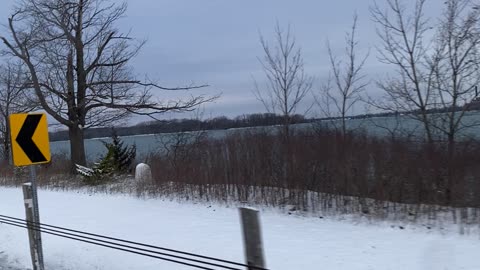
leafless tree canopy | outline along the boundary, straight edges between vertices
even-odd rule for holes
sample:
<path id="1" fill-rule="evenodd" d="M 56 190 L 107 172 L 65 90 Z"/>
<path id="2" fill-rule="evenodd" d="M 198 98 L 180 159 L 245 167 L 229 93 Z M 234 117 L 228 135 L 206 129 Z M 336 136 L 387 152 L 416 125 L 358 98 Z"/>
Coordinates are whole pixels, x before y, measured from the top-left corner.
<path id="1" fill-rule="evenodd" d="M 471 101 L 478 97 L 478 92 L 476 88 L 479 82 L 479 66 L 478 47 L 480 39 L 479 24 L 480 14 L 477 3 L 471 0 L 450 0 L 444 1 L 443 14 L 436 20 L 428 19 L 424 13 L 427 0 L 416 0 L 413 9 L 409 9 L 406 5 L 407 1 L 395 0 L 388 0 L 386 9 L 382 9 L 376 3 L 371 9 L 372 16 L 377 24 L 377 33 L 383 43 L 378 48 L 381 62 L 393 65 L 396 69 L 397 74 L 377 83 L 380 88 L 384 90 L 384 100 L 371 102 L 378 107 L 387 110 L 398 112 L 409 112 L 408 115 L 421 122 L 424 127 L 427 140 L 432 143 L 435 139 L 446 138 L 452 147 L 460 131 L 473 126 L 480 125 L 478 121 L 463 121 L 466 113 L 470 108 Z"/>
<path id="2" fill-rule="evenodd" d="M 262 65 L 266 78 L 266 85 L 262 87 L 255 83 L 255 94 L 269 112 L 276 113 L 280 113 L 284 118 L 284 124 L 285 130 L 288 134 L 288 127 L 290 123 L 290 118 L 296 111 L 302 101 L 312 88 L 313 78 L 305 73 L 303 59 L 301 50 L 298 46 L 289 26 L 286 31 L 282 29 L 278 23 L 275 28 L 275 36 L 273 45 L 268 43 L 262 35 L 260 41 L 265 55 L 259 59 Z"/>
<path id="3" fill-rule="evenodd" d="M 3 157 L 5 161 L 8 161 L 10 156 L 10 140 L 9 142 L 10 134 L 9 123 L 8 119 L 10 114 L 13 113 L 26 112 L 33 109 L 28 102 L 31 98 L 23 87 L 26 79 L 21 63 L 11 62 L 6 62 L 5 64 L 0 66 L 0 135 L 2 139 L 3 153 Z"/>
<path id="4" fill-rule="evenodd" d="M 435 88 L 437 92 L 437 98 L 436 102 L 440 108 L 450 108 L 447 112 L 438 116 L 438 121 L 434 122 L 434 126 L 443 134 L 445 134 L 450 144 L 453 144 L 457 139 L 459 131 L 469 127 L 480 125 L 480 121 L 462 121 L 473 100 L 478 98 L 478 94 L 477 87 L 480 81 L 479 70 L 480 61 L 478 48 L 480 44 L 480 12 L 474 1 L 468 0 L 450 0 L 445 2 L 446 6 L 439 22 L 439 26 L 435 42 L 435 53 L 438 60 L 435 64 L 434 69 L 434 76 Z"/>
<path id="5" fill-rule="evenodd" d="M 133 39 L 129 33 L 122 33 L 114 24 L 125 14 L 127 7 L 125 2 L 120 4 L 107 0 L 21 0 L 8 22 L 10 37 L 0 37 L 7 48 L 5 52 L 21 60 L 30 74 L 26 85 L 36 93 L 36 102 L 56 120 L 71 130 L 71 142 L 75 140 L 83 140 L 83 128 L 108 125 L 131 114 L 153 115 L 160 112 L 190 110 L 200 104 L 212 100 L 203 96 L 192 96 L 188 100 L 159 101 L 151 90 L 188 90 L 204 86 L 190 86 L 175 88 L 163 87 L 151 81 L 142 81 L 138 79 L 130 65 L 131 60 L 137 55 L 145 42 Z M 73 157 L 74 161 L 81 164 L 85 163 L 84 153 Z M 72 152 L 83 152 L 83 146 L 72 146 Z"/>
<path id="6" fill-rule="evenodd" d="M 383 10 L 376 2 L 371 9 L 372 18 L 377 24 L 377 33 L 382 43 L 377 47 L 380 56 L 379 61 L 394 66 L 397 76 L 391 76 L 383 81 L 378 81 L 377 85 L 384 90 L 385 95 L 381 101 L 377 101 L 373 104 L 382 109 L 398 112 L 418 111 L 418 114 L 411 114 L 416 119 L 423 123 L 427 139 L 432 142 L 432 131 L 429 123 L 428 110 L 433 107 L 433 76 L 432 63 L 439 60 L 429 57 L 430 42 L 427 37 L 432 28 L 424 13 L 426 0 L 416 0 L 412 10 L 408 9 L 401 0 L 386 0 L 387 7 Z"/>
<path id="7" fill-rule="evenodd" d="M 353 106 L 361 100 L 361 95 L 368 83 L 362 70 L 369 55 L 369 53 L 361 57 L 357 56 L 359 43 L 356 36 L 358 17 L 355 13 L 353 20 L 353 24 L 350 32 L 346 33 L 345 41 L 346 45 L 344 51 L 345 59 L 338 58 L 334 53 L 332 49 L 329 41 L 327 41 L 327 46 L 332 74 L 330 75 L 327 83 L 322 85 L 320 95 L 316 100 L 319 105 L 326 116 L 331 117 L 335 117 L 339 116 L 341 120 L 341 130 L 344 137 L 346 133 L 346 117 L 351 111 Z"/>

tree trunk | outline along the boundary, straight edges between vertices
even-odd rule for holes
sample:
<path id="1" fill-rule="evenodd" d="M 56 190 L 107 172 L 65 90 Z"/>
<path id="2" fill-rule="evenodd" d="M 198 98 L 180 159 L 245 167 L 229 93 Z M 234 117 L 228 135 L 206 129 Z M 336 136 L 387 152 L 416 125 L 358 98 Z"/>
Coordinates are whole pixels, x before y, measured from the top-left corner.
<path id="1" fill-rule="evenodd" d="M 79 126 L 70 126 L 69 129 L 70 148 L 71 154 L 71 159 L 73 171 L 75 168 L 75 164 L 80 164 L 78 165 L 86 166 L 85 146 L 84 143 L 84 133 L 83 129 L 78 127 Z"/>
<path id="2" fill-rule="evenodd" d="M 455 188 L 455 175 L 456 177 L 455 168 L 455 164 L 453 163 L 455 156 L 455 138 L 454 133 L 449 133 L 448 135 L 447 164 L 447 179 L 445 195 L 446 195 L 446 204 L 450 206 L 453 202 L 453 195 L 455 194 L 452 194 Z"/>
<path id="3" fill-rule="evenodd" d="M 10 124 L 7 115 L 6 120 L 5 133 L 3 134 L 4 136 L 3 142 L 4 146 L 4 161 L 5 161 L 9 164 L 13 164 L 12 160 L 11 162 L 10 147 Z"/>
<path id="4" fill-rule="evenodd" d="M 421 110 L 422 116 L 422 120 L 424 127 L 426 135 L 427 143 L 429 144 L 433 144 L 433 139 L 432 132 L 430 126 L 430 119 L 428 119 L 427 112 L 425 108 L 422 108 Z"/>
<path id="5" fill-rule="evenodd" d="M 8 137 L 5 137 L 3 141 L 4 147 L 3 146 L 4 150 L 4 154 L 3 158 L 5 162 L 9 162 L 10 160 L 10 153 L 9 142 Z"/>

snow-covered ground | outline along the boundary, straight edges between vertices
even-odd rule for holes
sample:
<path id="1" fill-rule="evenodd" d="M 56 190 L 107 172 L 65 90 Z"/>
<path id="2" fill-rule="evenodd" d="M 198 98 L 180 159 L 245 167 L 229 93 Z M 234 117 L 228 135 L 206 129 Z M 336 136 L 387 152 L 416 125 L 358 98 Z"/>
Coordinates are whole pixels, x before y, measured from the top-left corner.
<path id="1" fill-rule="evenodd" d="M 480 260 L 476 257 L 480 248 L 479 234 L 460 235 L 455 229 L 441 231 L 409 226 L 402 230 L 391 222 L 369 224 L 365 221 L 353 222 L 351 218 L 321 218 L 317 216 L 303 217 L 296 215 L 287 215 L 268 209 L 261 212 L 267 263 L 268 268 L 276 270 L 287 269 L 312 269 L 365 270 L 369 269 L 394 270 L 432 270 L 461 269 L 480 270 Z M 96 195 L 73 192 L 54 192 L 40 190 L 39 195 L 42 222 L 176 249 L 242 262 L 243 258 L 241 230 L 237 208 L 217 205 L 185 203 L 155 199 L 139 199 L 128 196 L 110 195 Z M 102 269 L 146 269 L 193 269 L 153 259 L 43 234 L 46 268 L 58 270 L 67 269 L 83 270 Z M 26 230 L 0 224 L 0 269 L 30 268 L 30 258 Z M 0 188 L 0 214 L 24 218 L 22 189 Z"/>

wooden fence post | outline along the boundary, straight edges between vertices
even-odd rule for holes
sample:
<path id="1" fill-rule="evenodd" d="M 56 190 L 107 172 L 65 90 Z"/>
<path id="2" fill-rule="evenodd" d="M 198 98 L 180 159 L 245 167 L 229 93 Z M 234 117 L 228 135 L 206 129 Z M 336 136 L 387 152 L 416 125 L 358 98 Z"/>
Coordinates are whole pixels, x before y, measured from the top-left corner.
<path id="1" fill-rule="evenodd" d="M 266 268 L 262 240 L 261 228 L 259 218 L 259 211 L 254 209 L 248 208 L 239 208 L 242 222 L 245 256 L 246 256 L 246 264 L 250 266 L 258 267 L 262 268 Z M 253 270 L 258 268 L 250 268 L 249 266 L 249 270 Z"/>
<path id="2" fill-rule="evenodd" d="M 33 270 L 44 270 L 43 256 L 41 240 L 41 234 L 39 230 L 39 225 L 34 223 L 39 221 L 35 221 L 35 214 L 38 209 L 35 209 L 33 188 L 31 183 L 26 183 L 22 185 L 23 191 L 26 217 L 28 224 L 28 231 L 30 246 L 31 257 L 32 259 Z"/>

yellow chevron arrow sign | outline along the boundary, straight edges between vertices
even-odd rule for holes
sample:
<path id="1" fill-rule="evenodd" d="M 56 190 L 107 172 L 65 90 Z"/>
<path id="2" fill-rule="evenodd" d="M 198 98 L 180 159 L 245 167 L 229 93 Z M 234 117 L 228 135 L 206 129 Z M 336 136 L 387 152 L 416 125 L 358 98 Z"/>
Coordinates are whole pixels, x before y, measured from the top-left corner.
<path id="1" fill-rule="evenodd" d="M 47 118 L 46 114 L 13 114 L 9 117 L 11 133 L 11 141 L 14 165 L 17 166 L 23 166 L 46 163 L 50 162 L 51 158 L 49 144 L 48 129 Z"/>

